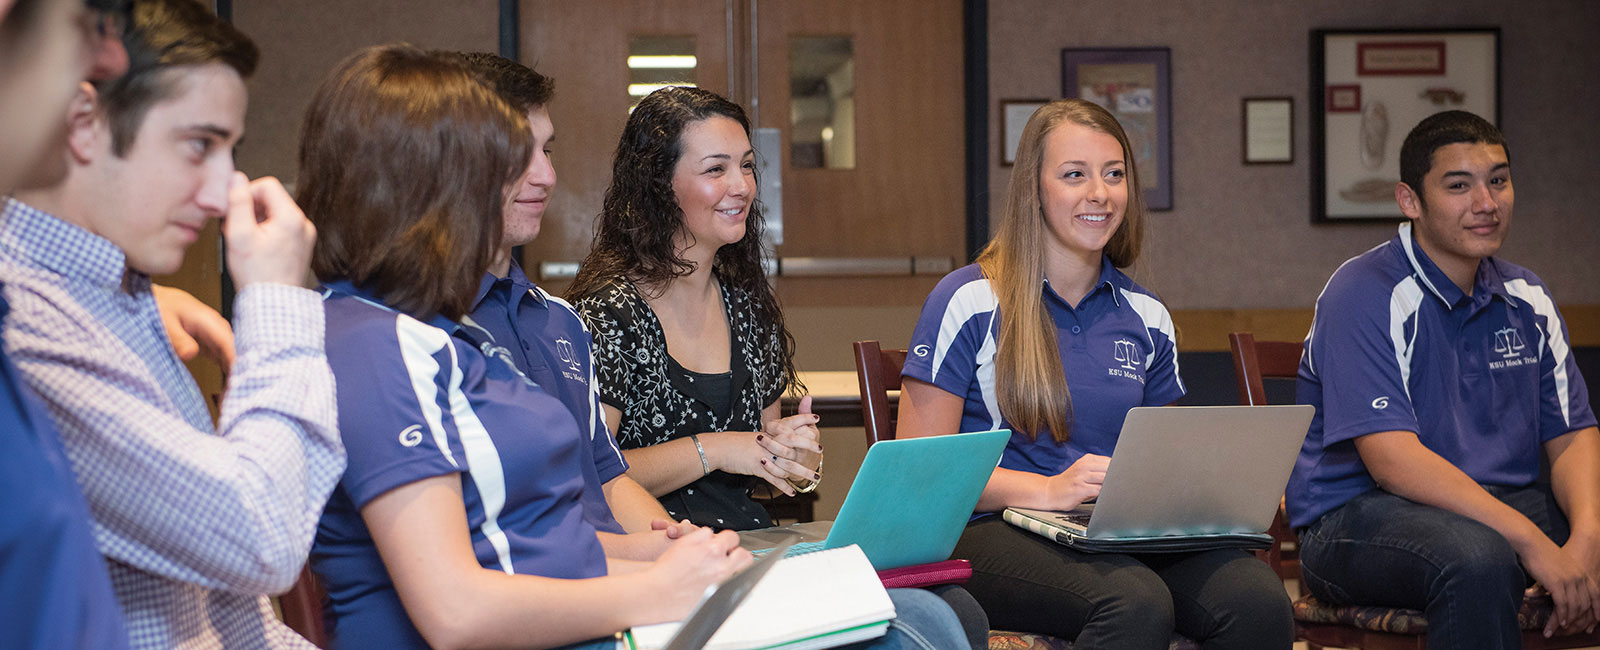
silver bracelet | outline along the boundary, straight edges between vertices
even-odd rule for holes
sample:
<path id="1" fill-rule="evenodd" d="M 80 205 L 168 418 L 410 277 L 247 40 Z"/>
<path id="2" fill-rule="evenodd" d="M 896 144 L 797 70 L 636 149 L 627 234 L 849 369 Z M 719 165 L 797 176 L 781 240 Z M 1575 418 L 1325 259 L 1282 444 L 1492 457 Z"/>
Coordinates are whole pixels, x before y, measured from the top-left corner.
<path id="1" fill-rule="evenodd" d="M 820 472 L 822 468 L 823 457 L 819 453 L 819 463 L 815 472 L 816 478 L 812 479 L 808 485 L 802 486 L 796 485 L 792 480 L 788 480 L 789 484 L 800 494 L 809 493 L 815 490 L 820 483 Z"/>
<path id="2" fill-rule="evenodd" d="M 698 451 L 700 461 L 703 471 L 703 475 L 708 475 L 711 471 L 704 449 L 698 438 L 698 434 L 691 434 L 690 437 Z"/>

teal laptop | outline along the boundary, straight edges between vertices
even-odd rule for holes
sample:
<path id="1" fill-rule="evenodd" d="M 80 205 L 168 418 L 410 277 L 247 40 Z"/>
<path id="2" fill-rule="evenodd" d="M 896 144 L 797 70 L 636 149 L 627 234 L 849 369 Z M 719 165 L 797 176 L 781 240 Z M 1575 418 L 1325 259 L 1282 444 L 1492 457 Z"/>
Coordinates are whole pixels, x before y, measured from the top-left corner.
<path id="1" fill-rule="evenodd" d="M 882 441 L 871 446 L 834 522 L 815 522 L 740 533 L 742 546 L 760 555 L 784 539 L 800 539 L 786 554 L 792 555 L 858 544 L 877 571 L 948 560 L 1011 435 L 1009 430 L 991 431 Z"/>

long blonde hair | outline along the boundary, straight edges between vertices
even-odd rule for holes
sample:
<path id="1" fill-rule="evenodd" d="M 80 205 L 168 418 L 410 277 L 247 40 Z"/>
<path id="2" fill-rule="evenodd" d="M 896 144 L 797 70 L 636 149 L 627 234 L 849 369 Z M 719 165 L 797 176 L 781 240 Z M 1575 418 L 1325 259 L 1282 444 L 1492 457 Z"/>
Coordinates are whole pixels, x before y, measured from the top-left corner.
<path id="1" fill-rule="evenodd" d="M 1123 222 L 1107 243 L 1103 253 L 1116 267 L 1127 267 L 1137 259 L 1142 243 L 1145 209 L 1132 152 L 1126 134 L 1114 116 L 1096 104 L 1078 99 L 1062 99 L 1047 104 L 1032 114 L 1021 135 L 1015 162 L 995 237 L 979 255 L 977 262 L 995 290 L 1002 319 L 996 358 L 996 394 L 1002 414 L 1015 429 L 1033 439 L 1047 426 L 1057 444 L 1069 440 L 1073 406 L 1057 345 L 1054 324 L 1040 295 L 1045 274 L 1045 243 L 1051 236 L 1040 198 L 1045 137 L 1065 121 L 1113 136 L 1120 144 L 1126 171 L 1127 197 Z"/>

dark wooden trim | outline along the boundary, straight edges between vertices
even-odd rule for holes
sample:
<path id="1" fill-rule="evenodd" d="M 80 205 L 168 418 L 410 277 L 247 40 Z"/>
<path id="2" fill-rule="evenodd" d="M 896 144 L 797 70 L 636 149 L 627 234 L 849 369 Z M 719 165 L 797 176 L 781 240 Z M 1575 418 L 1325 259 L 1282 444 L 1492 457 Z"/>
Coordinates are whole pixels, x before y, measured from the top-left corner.
<path id="1" fill-rule="evenodd" d="M 498 52 L 501 56 L 514 60 L 519 60 L 520 44 L 520 31 L 519 0 L 500 0 L 498 14 Z"/>
<path id="2" fill-rule="evenodd" d="M 218 261 L 220 292 L 218 310 L 222 317 L 231 322 L 233 303 L 236 296 L 236 289 L 229 271 L 225 238 L 221 236 L 221 230 L 219 227 L 217 245 L 219 250 Z M 214 10 L 217 16 L 231 24 L 233 20 L 233 0 L 214 0 Z"/>
<path id="3" fill-rule="evenodd" d="M 500 0 L 498 8 L 498 52 L 500 56 L 516 61 L 520 61 L 520 9 L 519 0 Z M 511 258 L 521 264 L 524 259 L 524 251 L 522 246 L 515 246 L 511 252 Z"/>
<path id="4" fill-rule="evenodd" d="M 966 198 L 966 245 L 967 261 L 973 260 L 989 239 L 989 209 L 988 205 L 989 185 L 989 108 L 988 39 L 987 34 L 988 0 L 963 0 L 963 24 L 966 151 L 965 156 Z"/>

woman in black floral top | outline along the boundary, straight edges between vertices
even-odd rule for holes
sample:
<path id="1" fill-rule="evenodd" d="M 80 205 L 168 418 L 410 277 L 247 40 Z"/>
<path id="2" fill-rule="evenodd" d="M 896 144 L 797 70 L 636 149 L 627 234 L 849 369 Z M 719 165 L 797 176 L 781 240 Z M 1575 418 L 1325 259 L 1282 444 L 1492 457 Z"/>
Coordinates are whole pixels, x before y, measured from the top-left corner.
<path id="1" fill-rule="evenodd" d="M 821 448 L 817 426 L 806 398 L 798 416 L 779 418 L 779 397 L 798 385 L 792 360 L 794 344 L 762 269 L 762 209 L 756 201 L 755 155 L 749 143 L 747 118 L 739 106 L 704 90 L 674 87 L 660 90 L 643 99 L 631 115 L 614 158 L 612 183 L 606 193 L 593 247 L 569 293 L 595 337 L 596 370 L 606 417 L 630 465 L 629 475 L 660 499 L 672 517 L 715 528 L 743 530 L 773 525 L 765 511 L 749 497 L 752 489 L 764 482 L 787 494 L 812 488 L 820 478 Z"/>

